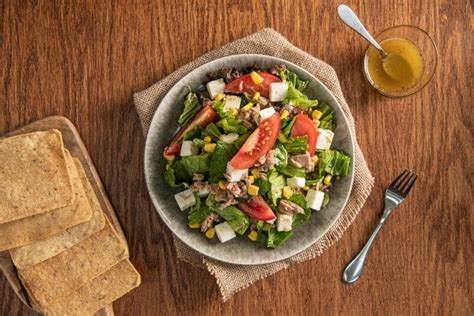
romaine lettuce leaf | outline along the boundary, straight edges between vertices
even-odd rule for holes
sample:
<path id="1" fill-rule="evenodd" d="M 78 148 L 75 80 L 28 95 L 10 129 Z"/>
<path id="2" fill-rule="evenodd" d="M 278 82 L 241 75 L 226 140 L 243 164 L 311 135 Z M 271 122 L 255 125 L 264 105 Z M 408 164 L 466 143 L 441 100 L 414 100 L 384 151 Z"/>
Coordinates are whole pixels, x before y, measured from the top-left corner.
<path id="1" fill-rule="evenodd" d="M 272 227 L 268 232 L 267 240 L 267 244 L 265 245 L 269 248 L 276 248 L 282 244 L 289 238 L 293 235 L 293 231 L 285 232 L 278 232 L 276 228 Z"/>
<path id="2" fill-rule="evenodd" d="M 206 143 L 204 140 L 198 138 L 194 138 L 196 139 L 193 139 L 193 143 L 196 147 L 201 148 L 203 148 Z"/>
<path id="3" fill-rule="evenodd" d="M 210 213 L 211 211 L 210 207 L 206 205 L 202 205 L 201 201 L 199 197 L 196 197 L 197 204 L 191 208 L 188 214 L 188 223 L 191 224 L 198 225 L 202 225 L 203 222 Z"/>
<path id="4" fill-rule="evenodd" d="M 182 163 L 181 159 L 179 159 L 174 161 L 171 167 L 174 171 L 174 175 L 177 183 L 184 182 L 182 181 L 187 181 L 192 179 L 192 176 L 189 176 L 186 170 L 186 169 Z"/>
<path id="5" fill-rule="evenodd" d="M 293 117 L 283 129 L 282 127 L 282 133 L 287 137 L 289 137 L 292 128 L 296 120 L 296 117 Z"/>
<path id="6" fill-rule="evenodd" d="M 281 198 L 283 188 L 286 184 L 285 178 L 281 175 L 274 171 L 272 171 L 268 173 L 268 181 L 271 185 L 270 192 L 269 190 L 268 195 L 272 202 L 272 204 L 276 206 L 277 204 L 278 199 Z"/>
<path id="7" fill-rule="evenodd" d="M 184 103 L 184 107 L 183 111 L 178 119 L 178 122 L 180 126 L 184 126 L 191 118 L 193 118 L 200 109 L 202 107 L 196 94 L 191 92 L 189 92 L 186 97 Z"/>
<path id="8" fill-rule="evenodd" d="M 176 179 L 174 171 L 174 170 L 172 167 L 165 171 L 164 175 L 164 179 L 167 184 L 171 187 L 177 187 L 180 185 L 176 183 Z"/>
<path id="9" fill-rule="evenodd" d="M 240 136 L 248 131 L 238 119 L 233 115 L 231 111 L 226 111 L 224 108 L 224 102 L 220 101 L 214 101 L 213 106 L 220 116 L 221 120 L 217 122 L 217 126 L 223 129 L 226 134 L 231 133 L 238 133 Z"/>
<path id="10" fill-rule="evenodd" d="M 283 167 L 287 165 L 288 161 L 288 153 L 284 146 L 280 143 L 279 142 L 276 146 L 275 151 L 276 149 L 276 157 L 275 155 L 276 161 L 276 167 Z"/>
<path id="11" fill-rule="evenodd" d="M 307 136 L 301 136 L 299 137 L 293 138 L 289 138 L 287 142 L 283 144 L 288 153 L 293 155 L 304 154 L 307 150 L 308 149 Z"/>
<path id="12" fill-rule="evenodd" d="M 227 221 L 234 231 L 242 236 L 246 232 L 251 222 L 248 216 L 244 214 L 241 210 L 234 206 L 229 206 L 221 210 L 218 208 L 214 208 L 214 211 Z"/>
<path id="13" fill-rule="evenodd" d="M 334 176 L 343 176 L 347 175 L 349 171 L 351 158 L 340 151 L 336 150 L 326 150 L 318 152 L 319 161 L 318 166 L 318 170 L 320 177 L 324 173 L 328 173 Z"/>
<path id="14" fill-rule="evenodd" d="M 279 75 L 282 80 L 282 81 L 287 82 L 293 86 L 300 91 L 304 91 L 308 85 L 310 81 L 301 80 L 297 74 L 285 68 L 286 69 L 282 69 L 279 71 Z"/>
<path id="15" fill-rule="evenodd" d="M 298 168 L 294 166 L 288 165 L 287 166 L 279 167 L 278 166 L 276 167 L 277 171 L 289 177 L 304 177 L 306 176 L 306 172 L 304 168 Z"/>
<path id="16" fill-rule="evenodd" d="M 293 194 L 290 198 L 289 200 L 294 203 L 302 207 L 303 208 L 305 212 L 302 214 L 295 214 L 293 218 L 293 221 L 292 226 L 295 227 L 301 224 L 310 218 L 312 212 L 310 208 L 308 208 L 306 199 L 304 195 L 300 194 Z"/>
<path id="17" fill-rule="evenodd" d="M 259 195 L 263 195 L 267 194 L 271 187 L 271 185 L 269 181 L 261 178 L 257 178 L 255 181 L 255 185 L 256 185 L 260 188 L 259 191 Z"/>
<path id="18" fill-rule="evenodd" d="M 184 136 L 184 140 L 192 140 L 196 138 L 199 138 L 203 129 L 200 125 L 196 125 L 194 128 L 187 132 L 186 133 Z"/>
<path id="19" fill-rule="evenodd" d="M 216 148 L 213 155 L 210 163 L 209 170 L 210 177 L 209 181 L 216 184 L 219 180 L 224 178 L 224 174 L 226 171 L 228 161 L 230 161 L 235 154 L 237 150 L 233 144 L 229 144 L 221 141 L 217 141 Z"/>
<path id="20" fill-rule="evenodd" d="M 206 127 L 202 132 L 201 134 L 205 136 L 209 136 L 214 140 L 216 141 L 219 140 L 219 136 L 222 134 L 218 127 L 213 123 L 211 123 L 206 126 Z"/>
<path id="21" fill-rule="evenodd" d="M 302 92 L 296 88 L 291 84 L 289 84 L 287 96 L 285 98 L 282 102 L 282 104 L 286 105 L 291 103 L 292 104 L 297 107 L 304 108 L 304 109 L 311 108 L 317 106 L 318 102 L 317 100 L 311 100 Z"/>
<path id="22" fill-rule="evenodd" d="M 181 158 L 181 163 L 185 169 L 189 177 L 192 178 L 195 173 L 198 173 L 203 174 L 209 171 L 209 166 L 211 158 L 211 153 L 207 153 L 205 154 L 188 156 L 184 157 Z"/>
<path id="23" fill-rule="evenodd" d="M 320 123 L 319 128 L 326 129 L 334 131 L 336 127 L 336 125 L 333 119 L 334 110 L 328 105 L 325 103 L 320 103 L 317 108 L 321 113 L 322 111 L 322 115 L 320 119 Z"/>

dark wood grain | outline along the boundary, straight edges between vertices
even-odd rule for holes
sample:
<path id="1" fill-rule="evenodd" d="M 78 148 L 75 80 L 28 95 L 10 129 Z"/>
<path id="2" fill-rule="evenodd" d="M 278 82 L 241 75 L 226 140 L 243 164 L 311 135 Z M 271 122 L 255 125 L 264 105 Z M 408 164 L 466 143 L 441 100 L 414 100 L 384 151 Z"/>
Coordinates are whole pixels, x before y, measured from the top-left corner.
<path id="1" fill-rule="evenodd" d="M 438 45 L 440 62 L 432 82 L 421 92 L 403 99 L 388 99 L 378 95 L 364 80 L 360 65 L 367 44 L 338 20 L 335 10 L 338 2 L 326 1 L 57 1 L 0 1 L 0 77 L 0 133 L 5 133 L 29 122 L 54 114 L 66 115 L 77 126 L 108 192 L 129 241 L 132 261 L 142 275 L 143 283 L 138 289 L 115 303 L 116 315 L 249 315 L 272 314 L 292 315 L 329 314 L 440 314 L 473 315 L 473 193 L 472 26 L 472 4 L 468 1 L 347 1 L 375 34 L 392 25 L 407 24 L 416 25 L 428 31 Z M 319 258 L 290 268 L 262 281 L 239 293 L 226 303 L 221 303 L 213 277 L 205 271 L 178 261 L 173 250 L 171 233 L 159 219 L 148 198 L 142 170 L 143 138 L 132 102 L 132 93 L 143 89 L 185 63 L 232 40 L 249 34 L 264 27 L 272 27 L 301 48 L 333 65 L 340 77 L 342 87 L 356 120 L 358 140 L 376 179 L 375 187 L 360 215 L 339 241 Z M 343 267 L 361 247 L 376 224 L 382 208 L 382 193 L 388 182 L 405 167 L 414 168 L 420 175 L 420 180 L 406 202 L 394 212 L 374 245 L 361 280 L 350 287 L 340 282 Z M 0 315 L 29 314 L 0 277 Z"/>

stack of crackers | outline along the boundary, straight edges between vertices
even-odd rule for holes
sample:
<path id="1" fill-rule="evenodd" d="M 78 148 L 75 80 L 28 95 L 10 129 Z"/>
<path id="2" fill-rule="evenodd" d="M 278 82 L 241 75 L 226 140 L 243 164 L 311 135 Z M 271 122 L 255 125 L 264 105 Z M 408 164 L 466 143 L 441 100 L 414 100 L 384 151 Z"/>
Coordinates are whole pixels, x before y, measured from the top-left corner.
<path id="1" fill-rule="evenodd" d="M 133 289 L 140 284 L 140 276 L 128 259 L 128 249 L 125 243 L 119 236 L 103 211 L 91 184 L 80 161 L 71 155 L 64 146 L 61 133 L 57 130 L 47 130 L 0 139 L 0 251 L 8 250 L 22 282 L 34 307 L 48 315 L 90 315 L 103 308 Z"/>

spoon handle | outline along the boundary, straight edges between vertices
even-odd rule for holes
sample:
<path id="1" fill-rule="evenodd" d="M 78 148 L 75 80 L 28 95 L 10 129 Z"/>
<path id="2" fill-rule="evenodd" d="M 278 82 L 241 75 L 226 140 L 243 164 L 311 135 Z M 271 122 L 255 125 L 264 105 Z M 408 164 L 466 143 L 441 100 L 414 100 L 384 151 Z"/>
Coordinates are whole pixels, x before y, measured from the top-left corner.
<path id="1" fill-rule="evenodd" d="M 374 38 L 369 33 L 356 15 L 348 6 L 344 5 L 339 5 L 337 9 L 339 17 L 343 20 L 342 21 L 358 33 L 373 45 L 381 54 L 385 58 L 387 54 Z"/>

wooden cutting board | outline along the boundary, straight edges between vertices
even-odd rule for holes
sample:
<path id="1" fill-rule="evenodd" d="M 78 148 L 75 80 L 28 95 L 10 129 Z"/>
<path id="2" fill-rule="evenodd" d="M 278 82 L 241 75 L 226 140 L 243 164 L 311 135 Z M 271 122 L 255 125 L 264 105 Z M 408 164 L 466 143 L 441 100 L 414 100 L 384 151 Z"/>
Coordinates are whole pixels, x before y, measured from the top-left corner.
<path id="1" fill-rule="evenodd" d="M 96 194 L 102 208 L 104 212 L 114 226 L 117 232 L 127 246 L 127 242 L 119 221 L 108 198 L 99 176 L 84 144 L 78 132 L 75 127 L 67 118 L 60 116 L 51 116 L 32 123 L 7 134 L 6 137 L 10 136 L 43 130 L 56 129 L 62 132 L 64 146 L 71 152 L 72 156 L 78 158 L 81 162 L 88 178 Z M 9 282 L 21 300 L 28 305 L 28 299 L 19 279 L 16 274 L 16 270 L 7 251 L 0 253 L 0 267 Z M 97 315 L 114 315 L 112 305 L 111 305 L 97 313 Z"/>

